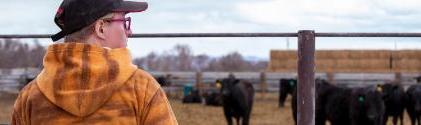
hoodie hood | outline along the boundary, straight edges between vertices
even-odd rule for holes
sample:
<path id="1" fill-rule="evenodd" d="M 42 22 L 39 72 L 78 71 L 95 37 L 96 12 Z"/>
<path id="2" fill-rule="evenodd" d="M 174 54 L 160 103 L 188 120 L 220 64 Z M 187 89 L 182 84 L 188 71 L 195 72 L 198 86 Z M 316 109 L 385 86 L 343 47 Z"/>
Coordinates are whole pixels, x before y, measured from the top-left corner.
<path id="1" fill-rule="evenodd" d="M 119 88 L 133 75 L 137 68 L 136 66 L 131 63 L 131 56 L 128 48 L 108 49 L 95 45 L 79 43 L 58 43 L 49 46 L 43 61 L 44 68 L 38 76 L 37 79 L 37 84 L 40 90 L 53 104 L 74 115 L 82 117 L 91 114 L 100 108 L 112 96 L 114 91 Z"/>

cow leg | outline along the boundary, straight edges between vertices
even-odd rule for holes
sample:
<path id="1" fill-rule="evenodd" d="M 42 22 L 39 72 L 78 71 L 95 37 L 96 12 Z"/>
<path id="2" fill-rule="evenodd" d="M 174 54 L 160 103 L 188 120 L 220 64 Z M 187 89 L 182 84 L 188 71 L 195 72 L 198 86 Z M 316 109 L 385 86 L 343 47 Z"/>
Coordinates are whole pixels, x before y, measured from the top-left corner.
<path id="1" fill-rule="evenodd" d="M 419 125 L 421 125 L 421 119 L 420 115 L 417 115 L 416 118 L 418 122 Z"/>
<path id="2" fill-rule="evenodd" d="M 249 123 L 250 113 L 247 113 L 247 114 L 243 116 L 242 123 L 242 125 L 249 125 Z"/>
<path id="3" fill-rule="evenodd" d="M 404 119 L 403 118 L 403 113 L 402 112 L 399 116 L 400 121 L 400 125 L 403 125 L 404 120 L 403 122 Z"/>
<path id="4" fill-rule="evenodd" d="M 396 117 L 398 116 L 393 116 L 393 125 L 397 125 L 398 118 Z"/>
<path id="5" fill-rule="evenodd" d="M 383 123 L 381 124 L 386 125 L 388 120 L 388 115 L 386 114 L 384 114 Z"/>
<path id="6" fill-rule="evenodd" d="M 415 123 L 415 119 L 412 119 L 411 121 L 411 125 L 415 125 L 416 121 Z"/>
<path id="7" fill-rule="evenodd" d="M 240 125 L 240 117 L 237 117 L 236 119 L 237 125 Z"/>
<path id="8" fill-rule="evenodd" d="M 227 123 L 228 125 L 232 125 L 233 123 L 232 124 L 232 120 L 231 116 L 232 116 L 229 110 L 227 108 L 226 110 L 224 106 L 224 111 L 225 117 L 227 121 Z"/>
<path id="9" fill-rule="evenodd" d="M 233 125 L 232 118 L 230 117 L 226 117 L 227 123 L 229 125 Z"/>
<path id="10" fill-rule="evenodd" d="M 282 94 L 279 94 L 279 105 L 277 106 L 281 107 L 284 107 L 284 104 L 287 97 L 287 94 L 282 93 L 280 92 Z"/>
<path id="11" fill-rule="evenodd" d="M 416 120 L 412 113 L 413 112 L 408 111 L 408 115 L 410 119 L 411 123 L 411 125 L 415 125 L 415 120 Z"/>

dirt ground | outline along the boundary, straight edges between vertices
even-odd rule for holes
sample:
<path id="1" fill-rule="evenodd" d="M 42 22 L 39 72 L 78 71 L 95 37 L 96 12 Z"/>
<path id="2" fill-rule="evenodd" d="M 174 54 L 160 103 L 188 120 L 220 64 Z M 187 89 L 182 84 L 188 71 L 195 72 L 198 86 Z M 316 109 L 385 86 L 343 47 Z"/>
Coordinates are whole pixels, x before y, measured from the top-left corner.
<path id="1" fill-rule="evenodd" d="M 290 101 L 291 97 L 288 97 L 285 103 L 285 108 L 278 108 L 278 97 L 276 93 L 271 93 L 264 96 L 261 94 L 257 94 L 255 100 L 252 112 L 251 120 L 250 121 L 251 125 L 294 125 L 291 108 Z M 222 107 L 205 106 L 201 104 L 183 104 L 178 100 L 170 100 L 174 111 L 178 121 L 182 125 L 223 125 L 227 123 L 224 116 Z M 410 125 L 410 121 L 405 111 L 404 125 Z M 392 118 L 390 117 L 387 125 L 392 125 Z M 327 121 L 327 125 L 331 125 L 328 123 Z"/>
<path id="2" fill-rule="evenodd" d="M 251 125 L 292 125 L 294 124 L 290 107 L 289 97 L 284 108 L 277 108 L 277 93 L 265 94 L 267 95 L 258 94 L 256 95 L 254 105 L 252 111 L 252 115 L 250 121 Z M 226 124 L 224 116 L 222 107 L 207 106 L 200 104 L 183 104 L 180 100 L 174 99 L 170 99 L 170 102 L 180 125 L 222 125 Z M 16 94 L 12 94 L 4 93 L 0 92 L 0 124 L 8 124 L 10 119 L 10 115 L 12 110 L 14 101 L 17 96 Z M 409 125 L 410 122 L 408 117 L 405 112 L 405 124 Z M 391 125 L 391 120 L 389 120 L 388 125 Z"/>
<path id="3" fill-rule="evenodd" d="M 0 124 L 5 124 L 9 123 L 10 120 L 14 102 L 17 96 L 17 94 L 13 94 L 2 92 L 0 92 Z"/>
<path id="4" fill-rule="evenodd" d="M 200 104 L 184 104 L 179 100 L 170 100 L 174 111 L 178 121 L 182 125 L 223 125 L 227 123 L 224 116 L 222 107 L 207 106 Z M 264 97 L 260 94 L 256 96 L 254 104 L 250 121 L 251 125 L 289 125 L 294 123 L 293 121 L 289 104 L 286 104 L 286 108 L 278 108 L 277 100 L 277 96 L 273 94 L 269 94 Z"/>

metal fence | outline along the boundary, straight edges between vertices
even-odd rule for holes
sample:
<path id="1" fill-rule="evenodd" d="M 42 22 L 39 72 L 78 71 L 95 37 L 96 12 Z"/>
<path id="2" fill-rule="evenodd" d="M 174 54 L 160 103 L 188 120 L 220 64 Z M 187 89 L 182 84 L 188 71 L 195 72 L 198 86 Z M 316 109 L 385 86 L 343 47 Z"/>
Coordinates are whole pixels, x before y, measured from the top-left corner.
<path id="1" fill-rule="evenodd" d="M 312 30 L 301 30 L 296 33 L 170 33 L 148 34 L 134 34 L 130 37 L 135 38 L 165 38 L 188 37 L 298 37 L 298 48 L 297 52 L 298 57 L 297 61 L 298 67 L 298 98 L 297 102 L 298 106 L 297 123 L 299 125 L 315 125 L 315 87 L 314 83 L 315 73 L 315 38 L 318 37 L 421 37 L 421 33 L 316 33 Z M 49 38 L 52 34 L 44 34 L 42 35 L 0 35 L 0 38 Z"/>

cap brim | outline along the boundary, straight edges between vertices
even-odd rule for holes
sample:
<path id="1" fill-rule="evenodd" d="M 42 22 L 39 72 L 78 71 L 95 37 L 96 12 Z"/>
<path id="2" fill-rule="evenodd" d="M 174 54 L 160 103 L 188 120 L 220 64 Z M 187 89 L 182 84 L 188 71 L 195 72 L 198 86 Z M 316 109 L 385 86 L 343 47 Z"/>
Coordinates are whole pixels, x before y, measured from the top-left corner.
<path id="1" fill-rule="evenodd" d="M 61 31 L 49 37 L 54 41 L 52 42 L 54 42 L 64 37 L 66 34 L 64 31 Z"/>
<path id="2" fill-rule="evenodd" d="M 148 8 L 148 4 L 145 2 L 141 2 L 127 1 L 123 1 L 120 6 L 113 10 L 115 12 L 140 12 L 144 11 Z"/>

